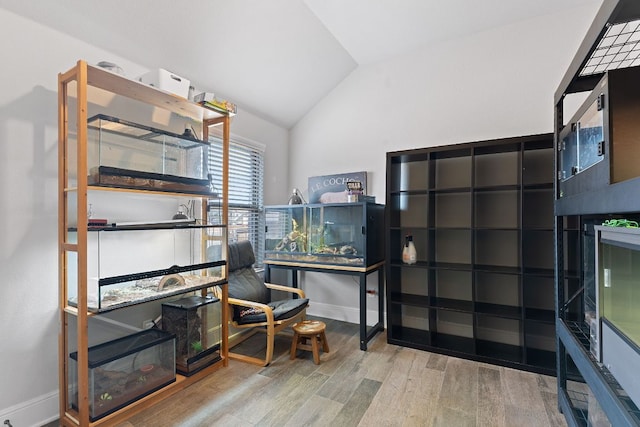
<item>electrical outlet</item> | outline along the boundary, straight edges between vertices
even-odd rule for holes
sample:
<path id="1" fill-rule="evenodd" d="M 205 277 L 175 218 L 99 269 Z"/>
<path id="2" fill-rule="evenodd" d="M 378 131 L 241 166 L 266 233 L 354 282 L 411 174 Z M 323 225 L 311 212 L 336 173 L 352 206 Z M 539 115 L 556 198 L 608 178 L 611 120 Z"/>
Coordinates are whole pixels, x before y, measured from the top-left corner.
<path id="1" fill-rule="evenodd" d="M 155 325 L 153 319 L 147 319 L 149 320 L 144 320 L 142 323 L 142 328 L 145 329 L 150 329 L 154 327 Z"/>

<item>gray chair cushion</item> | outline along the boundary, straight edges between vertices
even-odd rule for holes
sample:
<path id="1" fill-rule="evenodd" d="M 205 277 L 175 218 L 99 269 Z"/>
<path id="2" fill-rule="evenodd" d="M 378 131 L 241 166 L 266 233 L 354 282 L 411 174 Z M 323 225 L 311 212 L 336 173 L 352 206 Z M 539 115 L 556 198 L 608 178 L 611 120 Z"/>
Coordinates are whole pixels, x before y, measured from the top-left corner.
<path id="1" fill-rule="evenodd" d="M 252 267 L 255 262 L 255 257 L 251 243 L 248 241 L 241 241 L 228 244 L 229 254 L 228 252 L 229 271 L 233 271 L 245 268 Z"/>
<path id="2" fill-rule="evenodd" d="M 228 293 L 230 297 L 262 303 L 267 303 L 271 300 L 270 290 L 265 286 L 263 281 L 251 267 L 229 272 L 228 283 Z"/>
<path id="3" fill-rule="evenodd" d="M 309 300 L 306 298 L 301 298 L 297 299 L 293 299 L 274 301 L 267 304 L 273 311 L 274 319 L 276 321 L 289 318 L 299 313 L 307 307 Z M 262 311 L 258 311 L 254 309 L 247 310 L 241 307 L 237 310 L 238 314 L 234 319 L 238 324 L 249 324 L 253 323 L 266 322 L 266 314 Z"/>

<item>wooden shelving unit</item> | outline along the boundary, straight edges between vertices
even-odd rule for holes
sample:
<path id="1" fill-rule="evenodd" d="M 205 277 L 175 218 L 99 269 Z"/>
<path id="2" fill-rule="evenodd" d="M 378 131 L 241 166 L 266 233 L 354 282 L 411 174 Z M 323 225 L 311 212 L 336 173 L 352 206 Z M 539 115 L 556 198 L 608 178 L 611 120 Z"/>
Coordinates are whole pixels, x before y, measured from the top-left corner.
<path id="1" fill-rule="evenodd" d="M 201 125 L 203 141 L 207 141 L 211 126 L 220 126 L 223 144 L 222 188 L 219 194 L 222 218 L 228 218 L 228 160 L 230 115 L 211 110 L 183 98 L 86 63 L 80 59 L 74 67 L 58 76 L 59 150 L 59 312 L 61 325 L 59 339 L 60 420 L 64 426 L 113 424 L 121 421 L 169 396 L 218 369 L 228 364 L 228 344 L 226 262 L 220 262 L 221 279 L 214 284 L 221 298 L 221 324 L 220 361 L 188 377 L 177 375 L 176 381 L 128 405 L 93 422 L 89 419 L 89 369 L 88 365 L 89 331 L 89 319 L 100 314 L 90 310 L 88 303 L 88 235 L 90 231 L 86 221 L 77 221 L 76 218 L 88 218 L 88 195 L 94 192 L 110 192 L 116 195 L 133 195 L 137 197 L 181 197 L 200 200 L 201 217 L 206 224 L 209 195 L 139 189 L 129 189 L 88 185 L 88 117 L 91 110 L 109 111 L 109 102 L 102 102 L 118 97 L 140 107 L 149 106 L 169 115 L 175 115 Z M 73 408 L 70 401 L 69 356 L 73 350 L 77 351 L 77 390 L 77 403 Z M 76 304 L 69 304 L 70 280 L 78 294 Z M 201 254 L 205 253 L 210 236 L 203 232 Z M 226 232 L 221 244 L 221 259 L 226 259 Z M 69 241 L 69 228 L 74 228 L 74 241 Z M 198 291 L 203 297 L 209 290 L 205 288 Z M 72 322 L 76 324 L 75 330 L 70 326 Z"/>
<path id="2" fill-rule="evenodd" d="M 551 134 L 546 134 L 387 153 L 387 235 L 386 272 L 388 339 L 390 343 L 540 372 L 553 373 L 554 369 L 553 208 L 553 142 Z M 419 260 L 415 265 L 403 264 L 400 256 L 406 234 L 412 234 Z"/>

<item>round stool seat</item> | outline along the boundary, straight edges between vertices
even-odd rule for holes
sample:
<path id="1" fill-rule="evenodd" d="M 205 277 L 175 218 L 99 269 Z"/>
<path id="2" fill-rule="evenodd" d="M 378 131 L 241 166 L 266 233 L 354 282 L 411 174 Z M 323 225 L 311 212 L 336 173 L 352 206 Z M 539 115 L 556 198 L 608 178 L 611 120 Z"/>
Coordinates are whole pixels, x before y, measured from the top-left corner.
<path id="1" fill-rule="evenodd" d="M 325 333 L 326 327 L 325 322 L 314 320 L 306 320 L 297 323 L 292 326 L 294 333 L 291 349 L 290 360 L 295 359 L 297 350 L 302 350 L 313 351 L 314 364 L 320 364 L 319 351 L 319 344 L 322 344 L 323 351 L 328 354 L 329 348 Z M 306 343 L 310 340 L 311 344 Z"/>
<path id="2" fill-rule="evenodd" d="M 324 322 L 315 320 L 307 320 L 300 322 L 296 323 L 292 326 L 293 330 L 299 334 L 304 335 L 311 335 L 318 334 L 325 331 L 326 325 Z"/>

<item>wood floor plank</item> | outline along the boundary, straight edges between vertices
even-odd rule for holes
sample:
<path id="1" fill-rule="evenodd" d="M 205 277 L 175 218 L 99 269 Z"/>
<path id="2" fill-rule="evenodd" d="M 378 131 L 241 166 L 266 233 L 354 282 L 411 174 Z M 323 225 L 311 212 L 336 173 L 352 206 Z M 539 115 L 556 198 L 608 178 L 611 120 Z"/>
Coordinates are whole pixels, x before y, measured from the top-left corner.
<path id="1" fill-rule="evenodd" d="M 311 396 L 315 394 L 315 391 L 327 381 L 327 377 L 321 373 L 315 372 L 310 375 L 301 379 L 299 383 L 292 382 L 288 384 L 289 388 L 284 388 L 283 391 L 269 399 L 271 410 L 257 422 L 257 424 L 267 426 L 283 426 Z"/>
<path id="2" fill-rule="evenodd" d="M 429 368 L 428 360 L 432 356 L 428 353 L 421 352 L 416 354 L 412 368 L 409 374 L 409 380 L 405 396 L 406 402 L 406 406 L 402 423 L 402 427 L 417 426 L 431 426 L 434 422 L 438 405 L 438 397 L 440 393 L 444 376 L 444 371 Z"/>
<path id="3" fill-rule="evenodd" d="M 278 381 L 278 379 L 272 379 L 272 381 L 277 382 L 277 386 L 267 386 L 262 388 L 257 392 L 250 393 L 251 399 L 244 399 L 244 405 L 235 414 L 242 419 L 247 420 L 253 423 L 257 423 L 266 416 L 273 409 L 277 402 L 282 401 L 282 397 L 288 395 L 292 389 L 299 389 L 305 381 L 306 377 L 295 373 L 286 377 L 286 381 Z"/>
<path id="4" fill-rule="evenodd" d="M 210 420 L 210 424 L 207 426 L 216 427 L 226 427 L 230 426 L 239 427 L 251 427 L 254 425 L 236 417 L 231 414 L 225 414 L 219 418 Z"/>
<path id="5" fill-rule="evenodd" d="M 478 364 L 470 361 L 450 357 L 445 370 L 442 388 L 440 394 L 438 404 L 441 407 L 451 409 L 455 411 L 467 414 L 475 420 L 477 410 L 478 398 Z"/>
<path id="6" fill-rule="evenodd" d="M 545 390 L 541 390 L 541 394 L 544 402 L 547 415 L 550 426 L 555 427 L 559 427 L 566 426 L 566 421 L 564 417 L 558 410 L 558 404 L 557 393 L 550 391 Z"/>
<path id="7" fill-rule="evenodd" d="M 439 406 L 436 415 L 433 425 L 435 427 L 476 427 L 476 418 L 470 413 L 442 406 Z"/>
<path id="8" fill-rule="evenodd" d="M 365 378 L 360 383 L 350 399 L 345 403 L 332 422 L 331 425 L 336 426 L 357 426 L 381 386 L 381 383 L 377 381 L 371 380 Z"/>
<path id="9" fill-rule="evenodd" d="M 410 372 L 417 354 L 415 351 L 407 351 L 407 349 L 402 349 L 397 355 L 389 375 L 382 385 L 372 404 L 367 410 L 363 417 L 361 425 L 401 425 L 404 416 L 406 393 L 408 386 Z"/>
<path id="10" fill-rule="evenodd" d="M 448 356 L 443 355 L 435 353 L 430 353 L 429 359 L 427 363 L 427 367 L 431 369 L 438 370 L 444 372 L 447 366 Z"/>
<path id="11" fill-rule="evenodd" d="M 505 411 L 503 397 L 501 378 L 501 373 L 499 368 L 492 368 L 481 366 L 478 369 L 478 394 L 477 417 L 477 426 L 496 427 L 501 426 L 505 426 Z"/>
<path id="12" fill-rule="evenodd" d="M 286 423 L 283 427 L 316 426 L 327 426 L 331 425 L 333 421 L 344 405 L 335 401 L 314 394 L 300 407 Z"/>
<path id="13" fill-rule="evenodd" d="M 361 368 L 361 363 L 365 356 L 364 352 L 356 353 L 352 352 L 344 358 L 342 362 L 333 372 L 329 380 L 318 390 L 317 394 L 321 396 L 335 401 L 341 403 L 345 403 L 349 400 L 363 378 L 364 374 Z"/>
<path id="14" fill-rule="evenodd" d="M 505 422 L 507 426 L 526 426 L 547 427 L 549 424 L 547 416 L 534 408 L 521 407 L 511 404 L 505 404 Z"/>
<path id="15" fill-rule="evenodd" d="M 363 365 L 367 366 L 366 378 L 382 382 L 389 376 L 398 354 L 402 349 L 402 347 L 389 345 L 382 340 L 386 337 L 382 336 L 377 338 L 367 352 L 365 357 L 363 360 Z M 427 355 L 430 353 L 422 352 Z M 383 342 L 383 344 L 378 343 Z"/>
<path id="16" fill-rule="evenodd" d="M 546 412 L 544 403 L 539 388 L 538 375 L 513 369 L 505 368 L 502 371 L 502 380 L 505 404 L 509 404 L 514 407 L 530 408 L 540 412 Z"/>
<path id="17" fill-rule="evenodd" d="M 544 390 L 548 391 L 552 393 L 557 393 L 557 378 L 553 376 L 538 374 L 536 378 L 537 378 L 537 383 L 540 390 Z"/>
<path id="18" fill-rule="evenodd" d="M 321 353 L 321 363 L 319 371 L 328 375 L 332 375 L 348 358 L 359 357 L 363 356 L 354 354 L 354 348 L 359 348 L 359 336 L 356 329 L 342 328 L 342 330 L 330 330 L 327 337 L 330 349 L 330 353 Z"/>

